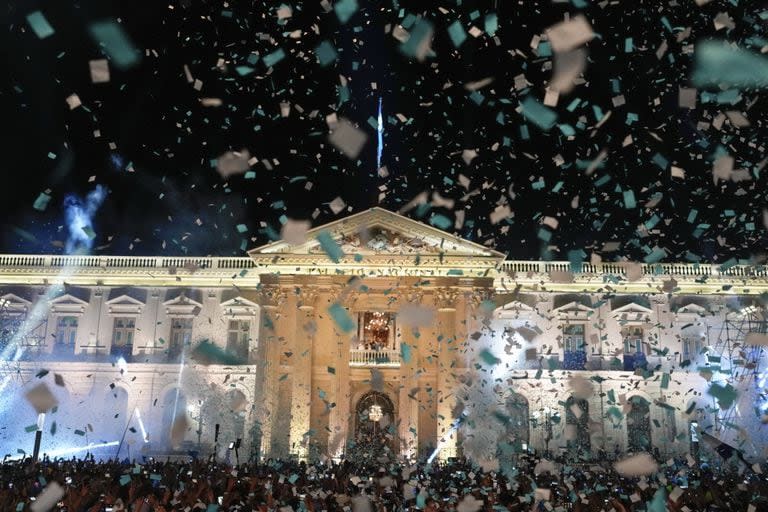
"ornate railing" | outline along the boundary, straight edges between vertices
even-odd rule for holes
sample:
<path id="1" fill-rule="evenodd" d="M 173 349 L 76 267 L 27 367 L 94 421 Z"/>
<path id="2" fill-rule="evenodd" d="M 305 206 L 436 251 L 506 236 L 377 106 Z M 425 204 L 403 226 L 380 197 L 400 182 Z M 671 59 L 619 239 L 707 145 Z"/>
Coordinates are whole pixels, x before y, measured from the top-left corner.
<path id="1" fill-rule="evenodd" d="M 135 268 L 139 269 L 154 268 L 173 268 L 195 270 L 215 269 L 213 270 L 254 268 L 256 264 L 250 257 L 144 257 L 122 256 L 73 256 L 51 255 L 0 255 L 0 267 L 8 267 L 17 268 L 21 267 L 88 268 Z"/>
<path id="2" fill-rule="evenodd" d="M 358 349 L 351 349 L 349 358 L 350 366 L 383 366 L 396 367 L 400 365 L 400 351 L 388 349 L 380 350 Z"/>
<path id="3" fill-rule="evenodd" d="M 768 277 L 768 266 L 740 264 L 735 260 L 730 260 L 722 264 L 670 263 L 663 263 L 641 264 L 643 274 L 649 276 L 658 275 L 704 277 L 722 277 L 726 278 L 743 277 Z M 567 262 L 525 261 L 515 261 L 509 260 L 502 262 L 500 270 L 509 273 L 527 273 L 546 274 L 552 271 L 570 271 L 576 274 L 587 274 L 625 276 L 628 263 L 584 263 L 574 266 Z"/>

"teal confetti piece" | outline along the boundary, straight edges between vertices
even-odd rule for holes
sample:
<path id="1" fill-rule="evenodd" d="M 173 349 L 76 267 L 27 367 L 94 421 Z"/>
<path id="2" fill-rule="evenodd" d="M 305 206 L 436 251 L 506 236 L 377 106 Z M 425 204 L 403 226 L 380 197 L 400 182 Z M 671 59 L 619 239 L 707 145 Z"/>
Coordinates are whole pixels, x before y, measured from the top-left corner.
<path id="1" fill-rule="evenodd" d="M 238 365 L 244 363 L 241 359 L 235 355 L 207 340 L 204 340 L 196 346 L 191 355 L 194 360 L 200 364 L 207 365 L 215 364 L 226 365 Z"/>
<path id="2" fill-rule="evenodd" d="M 291 474 L 288 480 L 290 484 L 293 484 L 298 480 L 299 476 L 299 475 L 294 473 L 292 474 Z"/>
<path id="3" fill-rule="evenodd" d="M 122 69 L 128 69 L 138 64 L 141 59 L 141 54 L 134 46 L 119 24 L 111 20 L 92 23 L 89 27 L 89 32 L 96 43 L 102 46 L 117 68 Z"/>
<path id="4" fill-rule="evenodd" d="M 286 54 L 282 48 L 278 48 L 277 50 L 265 56 L 264 56 L 263 60 L 264 64 L 268 67 L 272 67 L 279 62 L 285 58 Z"/>
<path id="5" fill-rule="evenodd" d="M 493 37 L 498 29 L 498 18 L 496 13 L 490 13 L 485 16 L 484 22 L 484 28 L 486 33 Z"/>
<path id="6" fill-rule="evenodd" d="M 479 353 L 479 355 L 482 361 L 487 365 L 493 366 L 501 363 L 501 359 L 498 358 L 486 348 Z"/>
<path id="7" fill-rule="evenodd" d="M 716 383 L 713 383 L 708 390 L 708 394 L 716 398 L 719 404 L 722 409 L 729 409 L 735 401 L 738 395 L 737 390 L 729 384 L 722 386 Z"/>
<path id="8" fill-rule="evenodd" d="M 35 201 L 33 205 L 33 209 L 40 211 L 44 211 L 47 207 L 51 199 L 51 196 L 43 192 L 41 192 Z"/>
<path id="9" fill-rule="evenodd" d="M 400 349 L 400 353 L 402 361 L 407 364 L 411 362 L 411 357 L 412 350 L 410 346 L 406 343 L 401 343 Z"/>
<path id="10" fill-rule="evenodd" d="M 208 504 L 206 511 L 207 512 L 218 512 L 219 508 L 219 505 L 217 504 Z"/>
<path id="11" fill-rule="evenodd" d="M 529 96 L 521 101 L 522 113 L 524 117 L 535 124 L 544 131 L 547 131 L 553 127 L 557 120 L 557 113 L 553 110 L 542 104 L 533 98 Z"/>
<path id="12" fill-rule="evenodd" d="M 51 436 L 55 436 L 55 435 L 57 431 L 57 422 L 54 421 L 51 426 L 50 433 Z"/>
<path id="13" fill-rule="evenodd" d="M 427 45 L 433 34 L 433 24 L 424 18 L 418 20 L 411 31 L 410 37 L 400 45 L 399 50 L 405 55 L 409 57 L 420 57 L 424 52 L 423 48 L 426 43 Z"/>
<path id="14" fill-rule="evenodd" d="M 331 366 L 327 367 L 327 372 L 330 374 L 336 374 L 336 371 L 334 367 L 329 367 Z"/>
<path id="15" fill-rule="evenodd" d="M 627 190 L 623 192 L 623 196 L 625 209 L 632 209 L 636 207 L 636 201 L 634 193 L 632 190 Z"/>
<path id="16" fill-rule="evenodd" d="M 315 53 L 321 66 L 325 67 L 335 62 L 338 58 L 338 54 L 334 46 L 328 41 L 322 41 L 315 49 Z"/>
<path id="17" fill-rule="evenodd" d="M 159 474 L 154 473 L 150 474 L 150 480 L 155 481 L 161 481 L 162 479 L 161 475 Z"/>
<path id="18" fill-rule="evenodd" d="M 447 217 L 439 214 L 434 214 L 430 219 L 430 224 L 440 229 L 446 230 L 452 226 L 453 222 Z"/>
<path id="19" fill-rule="evenodd" d="M 316 236 L 316 238 L 320 244 L 321 247 L 326 254 L 334 263 L 337 263 L 345 256 L 341 248 L 334 240 L 329 232 L 325 231 L 321 231 Z"/>
<path id="20" fill-rule="evenodd" d="M 768 58 L 757 53 L 737 47 L 733 48 L 725 41 L 708 41 L 696 45 L 694 69 L 691 80 L 696 88 L 712 86 L 724 89 L 731 87 L 739 87 L 762 88 L 768 87 Z"/>
<path id="21" fill-rule="evenodd" d="M 37 430 L 37 426 L 38 425 L 34 424 L 26 427 L 25 428 L 25 432 L 29 433 Z"/>
<path id="22" fill-rule="evenodd" d="M 667 389 L 669 388 L 670 380 L 670 375 L 667 373 L 663 373 L 662 375 L 661 386 L 660 384 L 661 389 Z"/>
<path id="23" fill-rule="evenodd" d="M 55 32 L 53 28 L 49 23 L 40 10 L 30 13 L 26 18 L 27 22 L 39 39 L 44 39 L 54 34 Z"/>
<path id="24" fill-rule="evenodd" d="M 121 475 L 119 482 L 121 486 L 124 486 L 130 483 L 131 481 L 131 476 L 126 474 L 127 475 Z"/>
<path id="25" fill-rule="evenodd" d="M 357 0 L 339 0 L 334 6 L 334 10 L 338 19 L 340 23 L 344 24 L 348 22 L 351 17 L 356 13 L 359 7 Z"/>
<path id="26" fill-rule="evenodd" d="M 460 21 L 456 20 L 452 24 L 448 26 L 448 30 L 449 36 L 454 46 L 454 47 L 458 48 L 464 43 L 467 38 L 467 34 Z"/>
<path id="27" fill-rule="evenodd" d="M 236 227 L 237 231 L 240 233 L 245 233 L 249 230 L 248 229 L 247 225 L 243 224 L 238 224 Z"/>
<path id="28" fill-rule="evenodd" d="M 80 436 L 85 436 L 85 432 L 79 429 L 74 431 L 74 434 Z"/>
<path id="29" fill-rule="evenodd" d="M 237 73 L 241 76 L 246 76 L 254 72 L 255 70 L 253 67 L 241 65 L 242 66 L 237 66 L 235 69 Z"/>
<path id="30" fill-rule="evenodd" d="M 328 312 L 334 320 L 337 326 L 344 332 L 350 332 L 355 330 L 355 323 L 345 308 L 340 303 L 334 303 L 328 307 Z"/>
<path id="31" fill-rule="evenodd" d="M 633 50 L 634 45 L 633 44 L 633 39 L 632 37 L 629 37 L 625 38 L 624 52 L 627 53 L 631 53 Z"/>
<path id="32" fill-rule="evenodd" d="M 96 234 L 90 226 L 83 226 L 81 229 L 89 239 L 93 240 L 96 236 Z"/>

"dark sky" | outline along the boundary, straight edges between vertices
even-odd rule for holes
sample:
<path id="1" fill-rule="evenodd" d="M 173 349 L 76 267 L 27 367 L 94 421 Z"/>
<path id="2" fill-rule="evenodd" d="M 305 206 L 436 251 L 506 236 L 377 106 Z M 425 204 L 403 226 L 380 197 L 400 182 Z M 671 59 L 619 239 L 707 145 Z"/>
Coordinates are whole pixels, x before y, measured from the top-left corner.
<path id="1" fill-rule="evenodd" d="M 694 46 L 707 39 L 728 40 L 759 58 L 760 48 L 768 45 L 766 3 L 714 1 L 698 7 L 695 1 L 449 1 L 363 0 L 346 23 L 319 1 L 287 2 L 292 16 L 279 20 L 280 2 L 128 1 L 92 0 L 76 2 L 16 2 L 3 11 L 4 82 L 1 92 L 3 119 L 2 253 L 59 253 L 66 234 L 62 205 L 67 194 L 84 195 L 100 183 L 110 190 L 93 223 L 95 254 L 143 254 L 240 255 L 280 230 L 281 216 L 324 224 L 350 212 L 333 213 L 327 204 L 339 196 L 354 213 L 377 204 L 396 211 L 424 191 L 431 202 L 406 214 L 427 222 L 465 215 L 457 235 L 492 246 L 515 259 L 588 259 L 593 252 L 605 259 L 723 262 L 732 258 L 761 260 L 766 241 L 763 213 L 765 202 L 766 97 L 760 89 L 716 87 L 698 91 L 695 109 L 679 105 L 679 88 L 693 88 Z M 543 101 L 555 57 L 533 41 L 552 25 L 579 14 L 586 17 L 596 36 L 581 46 L 589 53 L 583 79 L 551 108 L 560 126 L 542 129 L 521 114 L 521 101 Z M 327 115 L 349 118 L 369 137 L 358 159 L 350 159 L 328 142 Z M 101 21 L 121 28 L 142 60 L 122 70 L 110 44 L 100 48 L 90 30 Z M 432 53 L 423 62 L 403 53 L 391 30 L 400 23 L 412 32 L 425 25 L 425 19 L 433 26 Z M 246 150 L 257 159 L 248 175 L 220 176 L 214 160 L 231 150 Z M 378 98 L 382 97 L 386 124 L 384 158 L 390 176 L 377 176 L 375 117 Z M 92 84 L 88 61 L 110 58 L 110 81 Z M 26 17 L 39 10 L 56 33 L 39 39 Z M 339 52 L 336 62 L 322 67 L 314 51 L 321 42 L 330 43 Z M 734 157 L 730 179 L 713 179 L 713 164 L 724 156 Z M 468 36 L 457 49 L 449 36 L 448 27 L 457 20 Z M 498 205 L 508 205 L 513 215 L 495 224 L 488 219 Z M 36 198 L 50 188 L 51 199 L 43 211 L 33 208 Z M 263 59 L 281 48 L 286 57 L 268 68 Z M 488 78 L 493 80 L 473 94 L 464 85 Z M 65 100 L 76 93 L 83 105 L 71 110 Z M 494 36 L 486 21 L 494 13 L 499 21 Z M 221 106 L 203 106 L 202 98 L 219 98 Z M 292 103 L 288 117 L 280 115 L 280 102 Z M 461 156 L 465 149 L 478 153 L 468 164 Z M 557 228 L 542 223 L 544 217 L 558 219 Z M 685 178 L 673 176 L 673 167 L 685 170 Z M 341 90 L 341 76 L 347 80 L 348 95 Z M 432 200 L 435 193 L 455 204 Z M 184 65 L 199 86 L 188 81 Z M 750 121 L 745 127 L 734 111 Z"/>

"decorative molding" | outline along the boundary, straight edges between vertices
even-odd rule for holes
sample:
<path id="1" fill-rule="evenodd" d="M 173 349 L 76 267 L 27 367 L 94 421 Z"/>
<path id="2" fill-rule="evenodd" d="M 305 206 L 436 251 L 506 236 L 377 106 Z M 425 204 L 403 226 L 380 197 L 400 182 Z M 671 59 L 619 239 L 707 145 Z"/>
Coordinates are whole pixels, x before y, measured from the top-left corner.
<path id="1" fill-rule="evenodd" d="M 88 305 L 88 302 L 82 300 L 70 294 L 64 294 L 50 301 L 50 312 L 52 315 L 63 316 L 83 316 L 85 309 Z"/>
<path id="2" fill-rule="evenodd" d="M 259 291 L 259 301 L 263 307 L 281 308 L 287 300 L 287 291 L 276 285 L 262 285 Z"/>
<path id="3" fill-rule="evenodd" d="M 163 302 L 163 306 L 165 306 L 166 314 L 171 317 L 186 318 L 196 317 L 202 308 L 202 304 L 189 298 L 182 292 L 179 296 L 171 300 Z"/>
<path id="4" fill-rule="evenodd" d="M 462 292 L 459 289 L 450 287 L 442 287 L 435 290 L 433 294 L 433 298 L 435 305 L 438 309 L 455 309 L 459 298 Z"/>
<path id="5" fill-rule="evenodd" d="M 256 303 L 240 296 L 237 296 L 220 304 L 221 307 L 226 317 L 230 318 L 235 317 L 244 317 L 251 318 L 257 314 L 260 306 Z"/>
<path id="6" fill-rule="evenodd" d="M 320 290 L 316 287 L 303 286 L 300 288 L 300 292 L 298 296 L 298 306 L 301 310 L 301 308 L 314 308 L 317 302 L 320 295 Z"/>

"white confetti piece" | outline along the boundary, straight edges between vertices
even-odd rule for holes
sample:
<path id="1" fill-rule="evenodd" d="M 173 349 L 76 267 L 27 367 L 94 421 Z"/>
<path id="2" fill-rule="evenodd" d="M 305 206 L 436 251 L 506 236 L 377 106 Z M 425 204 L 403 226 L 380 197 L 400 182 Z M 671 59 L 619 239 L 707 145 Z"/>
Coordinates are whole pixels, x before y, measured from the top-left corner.
<path id="1" fill-rule="evenodd" d="M 105 59 L 98 59 L 89 61 L 90 72 L 91 76 L 91 81 L 94 83 L 105 83 L 110 81 L 110 74 L 108 61 Z"/>
<path id="2" fill-rule="evenodd" d="M 546 30 L 546 34 L 555 52 L 567 52 L 589 41 L 595 36 L 591 26 L 585 16 L 579 14 L 573 18 L 559 23 L 550 27 Z"/>
<path id="3" fill-rule="evenodd" d="M 615 463 L 614 467 L 617 472 L 624 476 L 632 477 L 649 475 L 658 472 L 658 465 L 651 455 L 647 453 L 640 453 L 624 459 L 623 459 Z"/>
<path id="4" fill-rule="evenodd" d="M 65 99 L 70 109 L 71 110 L 72 110 L 82 105 L 81 101 L 78 95 L 73 93 Z"/>
<path id="5" fill-rule="evenodd" d="M 351 122 L 344 118 L 339 118 L 338 124 L 334 128 L 328 138 L 330 143 L 350 159 L 356 159 L 362 150 L 366 143 L 368 138 L 367 134 L 358 128 L 354 126 Z"/>
<path id="6" fill-rule="evenodd" d="M 306 241 L 307 232 L 311 227 L 311 222 L 307 220 L 296 220 L 288 219 L 281 228 L 281 238 L 288 243 L 294 245 L 300 245 Z"/>
<path id="7" fill-rule="evenodd" d="M 34 408 L 38 414 L 44 413 L 50 410 L 58 404 L 57 400 L 45 383 L 40 383 L 25 393 L 25 398 Z"/>

